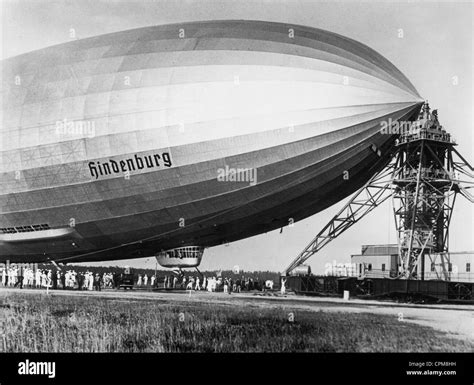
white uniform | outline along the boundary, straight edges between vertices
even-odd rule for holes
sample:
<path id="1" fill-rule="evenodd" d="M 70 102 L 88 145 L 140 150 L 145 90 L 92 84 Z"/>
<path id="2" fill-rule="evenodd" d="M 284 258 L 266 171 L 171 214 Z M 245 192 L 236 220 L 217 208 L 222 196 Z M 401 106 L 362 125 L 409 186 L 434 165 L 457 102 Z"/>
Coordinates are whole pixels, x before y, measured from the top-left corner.
<path id="1" fill-rule="evenodd" d="M 35 285 L 38 289 L 41 285 L 41 271 L 39 270 L 36 271 L 35 281 Z"/>
<path id="2" fill-rule="evenodd" d="M 90 271 L 89 276 L 89 285 L 88 290 L 92 291 L 93 289 L 93 284 L 94 282 L 93 275 Z"/>

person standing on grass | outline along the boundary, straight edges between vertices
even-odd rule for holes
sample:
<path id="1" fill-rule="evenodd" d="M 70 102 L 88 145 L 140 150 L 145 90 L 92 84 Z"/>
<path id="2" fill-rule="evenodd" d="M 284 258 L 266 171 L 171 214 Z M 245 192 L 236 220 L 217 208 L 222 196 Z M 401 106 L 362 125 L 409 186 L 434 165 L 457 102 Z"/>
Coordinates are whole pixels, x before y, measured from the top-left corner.
<path id="1" fill-rule="evenodd" d="M 195 289 L 196 291 L 200 291 L 201 287 L 200 289 L 200 279 L 198 276 L 196 279 Z"/>
<path id="2" fill-rule="evenodd" d="M 145 274 L 143 280 L 145 288 L 148 284 L 148 277 L 146 273 Z"/>
<path id="3" fill-rule="evenodd" d="M 46 288 L 47 283 L 47 279 L 46 270 L 43 270 L 41 276 L 41 287 Z"/>
<path id="4" fill-rule="evenodd" d="M 120 273 L 117 273 L 117 272 L 113 274 L 113 286 L 114 288 L 118 288 L 119 286 L 119 282 L 121 282 L 121 277 L 122 273 L 118 274 Z"/>
<path id="5" fill-rule="evenodd" d="M 83 289 L 84 277 L 84 276 L 82 272 L 77 275 L 78 290 L 82 290 Z"/>
<path id="6" fill-rule="evenodd" d="M 16 284 L 17 275 L 17 271 L 16 268 L 12 268 L 11 271 L 11 284 L 10 286 L 14 287 Z"/>
<path id="7" fill-rule="evenodd" d="M 20 263 L 18 270 L 17 268 L 17 280 L 15 284 L 15 287 L 19 286 L 21 290 L 23 287 L 23 267 Z"/>
<path id="8" fill-rule="evenodd" d="M 282 278 L 281 287 L 281 295 L 285 295 L 286 293 L 286 278 Z"/>
<path id="9" fill-rule="evenodd" d="M 24 270 L 23 281 L 23 287 L 28 287 L 29 282 L 30 270 L 29 268 L 25 268 Z"/>
<path id="10" fill-rule="evenodd" d="M 88 272 L 88 277 L 89 277 L 88 281 L 89 283 L 88 290 L 91 291 L 93 290 L 94 283 L 94 279 L 93 274 L 92 272 Z"/>
<path id="11" fill-rule="evenodd" d="M 34 277 L 34 273 L 33 269 L 29 269 L 28 274 L 27 281 L 27 285 L 29 289 L 33 288 Z"/>
<path id="12" fill-rule="evenodd" d="M 48 270 L 47 277 L 47 287 L 52 287 L 52 277 L 53 275 L 51 270 Z"/>
<path id="13" fill-rule="evenodd" d="M 71 272 L 69 269 L 65 274 L 65 284 L 68 289 L 72 288 L 71 287 Z"/>
<path id="14" fill-rule="evenodd" d="M 39 288 L 40 285 L 41 273 L 39 269 L 37 269 L 35 273 L 35 277 L 34 284 L 36 288 Z"/>
<path id="15" fill-rule="evenodd" d="M 98 291 L 100 291 L 100 277 L 98 273 L 96 273 L 94 281 L 95 290 Z"/>
<path id="16" fill-rule="evenodd" d="M 52 289 L 57 289 L 57 273 L 53 272 L 52 275 Z"/>
<path id="17" fill-rule="evenodd" d="M 64 272 L 61 271 L 60 276 L 61 287 L 64 291 L 66 289 L 65 282 L 65 276 Z"/>

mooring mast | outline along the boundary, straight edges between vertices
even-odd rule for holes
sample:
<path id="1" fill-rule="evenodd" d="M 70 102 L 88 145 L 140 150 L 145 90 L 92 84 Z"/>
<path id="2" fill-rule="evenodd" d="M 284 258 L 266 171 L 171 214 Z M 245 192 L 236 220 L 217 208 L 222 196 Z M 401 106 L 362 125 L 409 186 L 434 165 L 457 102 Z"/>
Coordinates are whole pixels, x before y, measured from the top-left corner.
<path id="1" fill-rule="evenodd" d="M 455 144 L 451 137 L 439 123 L 436 109 L 431 113 L 428 103 L 424 103 L 418 119 L 407 130 L 403 130 L 397 143 L 396 172 L 392 180 L 394 209 L 399 248 L 399 270 L 404 278 L 424 278 L 424 261 L 426 256 L 435 253 L 448 252 L 448 232 L 456 193 L 459 192 L 459 176 L 453 163 L 453 148 Z"/>
<path id="2" fill-rule="evenodd" d="M 295 259 L 283 273 L 288 274 L 297 266 L 303 263 L 327 244 L 392 196 L 399 249 L 399 269 L 397 278 L 412 279 L 424 279 L 424 259 L 432 254 L 448 252 L 448 243 L 449 227 L 456 195 L 460 193 L 474 204 L 474 199 L 468 189 L 472 187 L 474 170 L 455 148 L 456 144 L 449 134 L 443 128 L 438 121 L 437 110 L 431 111 L 428 103 L 425 102 L 416 121 L 403 124 L 395 122 L 399 136 L 396 142 L 396 151 L 393 159 L 386 168 L 371 178 L 330 221 Z"/>

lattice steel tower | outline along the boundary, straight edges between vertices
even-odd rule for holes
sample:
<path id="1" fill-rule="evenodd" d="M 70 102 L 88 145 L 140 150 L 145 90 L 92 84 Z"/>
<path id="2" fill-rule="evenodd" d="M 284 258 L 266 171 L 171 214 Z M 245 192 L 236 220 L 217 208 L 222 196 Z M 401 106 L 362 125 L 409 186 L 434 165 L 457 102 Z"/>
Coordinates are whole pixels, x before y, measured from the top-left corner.
<path id="1" fill-rule="evenodd" d="M 395 166 L 395 171 L 392 181 L 395 221 L 399 244 L 399 270 L 404 278 L 424 278 L 425 257 L 434 253 L 443 253 L 448 251 L 448 232 L 456 193 L 459 192 L 459 174 L 453 161 L 453 148 L 455 144 L 451 137 L 439 123 L 436 110 L 431 112 L 428 103 L 425 103 L 418 119 L 406 130 L 401 130 L 400 137 L 396 144 L 398 148 Z"/>
<path id="2" fill-rule="evenodd" d="M 396 150 L 393 159 L 386 168 L 371 178 L 328 223 L 283 272 L 287 274 L 345 231 L 386 200 L 392 196 L 399 249 L 399 257 L 398 270 L 395 278 L 408 279 L 424 279 L 425 258 L 448 253 L 448 244 L 449 226 L 457 192 L 474 204 L 474 198 L 468 189 L 473 187 L 473 169 L 456 149 L 456 143 L 439 123 L 436 109 L 431 112 L 428 103 L 424 103 L 418 118 L 415 122 L 393 122 L 399 135 L 396 141 Z"/>

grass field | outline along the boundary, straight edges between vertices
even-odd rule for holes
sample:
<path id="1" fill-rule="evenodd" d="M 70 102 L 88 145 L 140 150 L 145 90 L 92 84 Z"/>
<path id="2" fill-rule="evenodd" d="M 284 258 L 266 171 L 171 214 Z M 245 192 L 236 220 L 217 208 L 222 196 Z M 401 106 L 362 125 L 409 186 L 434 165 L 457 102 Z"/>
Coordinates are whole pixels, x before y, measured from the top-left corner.
<path id="1" fill-rule="evenodd" d="M 121 300 L 106 298 L 56 296 L 42 294 L 0 293 L 0 351 L 7 352 L 400 352 L 473 351 L 473 344 L 467 341 L 451 338 L 431 328 L 399 321 L 396 317 L 366 313 L 333 313 L 321 311 L 297 311 L 291 314 L 287 307 L 266 308 L 217 305 L 207 302 L 183 302 L 172 304 L 148 300 Z"/>

